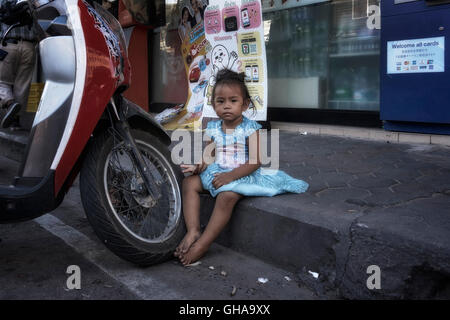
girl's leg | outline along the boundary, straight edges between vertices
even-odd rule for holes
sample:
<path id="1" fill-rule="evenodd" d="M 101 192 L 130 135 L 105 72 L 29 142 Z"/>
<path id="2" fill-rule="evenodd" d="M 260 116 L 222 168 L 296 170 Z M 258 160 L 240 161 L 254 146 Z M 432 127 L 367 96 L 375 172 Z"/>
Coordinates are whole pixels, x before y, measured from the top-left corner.
<path id="1" fill-rule="evenodd" d="M 199 193 L 203 190 L 201 180 L 198 175 L 194 175 L 184 178 L 182 186 L 183 200 L 183 211 L 187 232 L 185 236 L 176 249 L 174 255 L 178 257 L 187 252 L 190 247 L 200 236 L 200 197 Z"/>
<path id="2" fill-rule="evenodd" d="M 238 200 L 242 198 L 242 195 L 229 191 L 219 193 L 216 200 L 214 209 L 207 226 L 205 230 L 198 240 L 193 243 L 186 254 L 183 255 L 180 259 L 183 264 L 186 265 L 196 261 L 204 255 L 212 243 L 224 228 L 228 222 L 235 206 Z"/>

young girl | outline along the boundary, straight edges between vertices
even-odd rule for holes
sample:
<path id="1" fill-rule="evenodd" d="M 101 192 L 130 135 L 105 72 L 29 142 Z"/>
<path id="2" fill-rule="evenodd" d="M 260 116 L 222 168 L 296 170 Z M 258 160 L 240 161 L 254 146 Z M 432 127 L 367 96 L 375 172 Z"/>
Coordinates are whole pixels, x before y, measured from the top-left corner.
<path id="1" fill-rule="evenodd" d="M 218 72 L 215 85 L 212 94 L 212 105 L 220 120 L 210 121 L 207 125 L 206 133 L 211 139 L 214 144 L 215 161 L 208 166 L 203 159 L 203 164 L 195 165 L 181 165 L 184 173 L 189 172 L 193 174 L 185 178 L 182 185 L 183 199 L 183 209 L 187 230 L 187 234 L 176 249 L 174 254 L 186 265 L 196 261 L 202 257 L 229 221 L 234 207 L 243 196 L 271 196 L 286 192 L 300 193 L 306 191 L 308 184 L 303 181 L 295 179 L 283 172 L 278 170 L 275 174 L 265 174 L 260 167 L 258 144 L 260 124 L 243 116 L 243 112 L 247 110 L 251 101 L 249 93 L 244 81 L 245 75 L 224 69 Z M 200 194 L 205 190 L 209 191 L 216 200 L 209 222 L 202 234 L 200 228 Z"/>
<path id="2" fill-rule="evenodd" d="M 182 12 L 182 14 L 179 25 L 178 30 L 181 41 L 184 42 L 189 40 L 188 36 L 191 31 L 190 20 L 191 16 L 188 8 L 187 7 L 183 7 Z"/>

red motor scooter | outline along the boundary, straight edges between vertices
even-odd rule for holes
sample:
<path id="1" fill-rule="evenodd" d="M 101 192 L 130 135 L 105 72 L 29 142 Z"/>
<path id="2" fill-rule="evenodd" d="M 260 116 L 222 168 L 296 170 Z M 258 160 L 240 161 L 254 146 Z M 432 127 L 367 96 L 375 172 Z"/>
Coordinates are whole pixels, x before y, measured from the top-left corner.
<path id="1" fill-rule="evenodd" d="M 9 185 L 0 186 L 0 223 L 11 223 L 35 218 L 56 209 L 80 172 L 80 193 L 85 213 L 96 233 L 109 249 L 122 258 L 138 265 L 149 265 L 163 261 L 169 257 L 185 233 L 181 205 L 180 182 L 183 176 L 178 167 L 172 163 L 168 147 L 171 141 L 167 133 L 141 108 L 122 97 L 121 93 L 126 90 L 130 82 L 130 69 L 124 35 L 119 22 L 106 10 L 97 5 L 95 9 L 84 0 L 29 0 L 24 13 L 34 20 L 46 36 L 39 43 L 40 64 L 45 85 L 28 139 L 26 150 L 18 174 Z M 10 27 L 18 26 L 19 21 Z"/>

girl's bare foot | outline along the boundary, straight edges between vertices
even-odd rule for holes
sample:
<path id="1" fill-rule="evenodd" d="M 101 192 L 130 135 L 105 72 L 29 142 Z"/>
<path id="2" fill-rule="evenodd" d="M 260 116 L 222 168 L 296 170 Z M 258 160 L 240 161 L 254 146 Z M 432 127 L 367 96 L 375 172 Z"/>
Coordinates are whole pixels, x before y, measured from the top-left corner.
<path id="1" fill-rule="evenodd" d="M 194 244 L 193 243 L 186 254 L 181 255 L 180 260 L 185 266 L 195 262 L 201 258 L 206 252 L 207 251 L 209 246 L 205 245 L 198 241 L 197 240 Z"/>
<path id="2" fill-rule="evenodd" d="M 176 249 L 174 253 L 174 256 L 179 257 L 187 253 L 190 248 L 195 241 L 200 237 L 201 233 L 198 231 L 189 231 L 185 236 Z"/>

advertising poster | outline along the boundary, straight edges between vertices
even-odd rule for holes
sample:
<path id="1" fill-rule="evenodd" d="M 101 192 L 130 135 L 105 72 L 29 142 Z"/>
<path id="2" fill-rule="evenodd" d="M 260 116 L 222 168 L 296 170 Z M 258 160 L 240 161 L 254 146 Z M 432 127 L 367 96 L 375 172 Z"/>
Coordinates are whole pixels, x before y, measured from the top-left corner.
<path id="1" fill-rule="evenodd" d="M 408 40 L 388 41 L 387 46 L 387 73 L 390 74 L 417 73 L 445 72 L 445 37 L 434 37 L 432 38 L 414 39 Z"/>
<path id="2" fill-rule="evenodd" d="M 186 0 L 181 2 L 180 17 L 178 24 L 178 33 L 181 43 L 181 52 L 189 86 L 187 100 L 182 108 L 172 120 L 164 124 L 165 129 L 170 130 L 180 129 L 196 130 L 202 128 L 202 118 L 212 118 L 217 117 L 211 105 L 211 96 L 216 74 L 220 69 L 227 68 L 237 72 L 242 72 L 246 74 L 246 81 L 254 107 L 245 114 L 249 118 L 256 120 L 266 120 L 267 110 L 267 75 L 266 56 L 263 32 L 261 0 L 237 0 L 231 1 L 207 0 Z"/>
<path id="3" fill-rule="evenodd" d="M 216 76 L 218 71 L 225 68 L 238 72 L 243 72 L 246 76 L 246 84 L 249 90 L 254 108 L 250 108 L 244 115 L 250 119 L 266 121 L 267 112 L 267 70 L 262 17 L 261 0 L 241 0 L 227 1 L 211 0 L 205 11 L 204 19 L 206 38 L 211 47 L 211 51 L 207 53 L 207 59 L 211 68 L 206 91 L 203 113 L 203 117 L 217 117 L 211 104 L 211 96 Z"/>
<path id="4" fill-rule="evenodd" d="M 192 130 L 200 128 L 205 94 L 207 84 L 210 72 L 210 62 L 207 58 L 207 52 L 211 51 L 211 47 L 205 36 L 204 24 L 203 22 L 205 10 L 208 4 L 208 0 L 186 0 L 181 2 L 181 6 L 180 18 L 178 24 L 178 33 L 181 43 L 181 52 L 188 82 L 188 96 L 183 108 L 174 119 L 164 125 L 165 129 L 170 130 L 174 130 L 180 128 Z M 172 89 L 177 91 L 177 88 Z"/>

